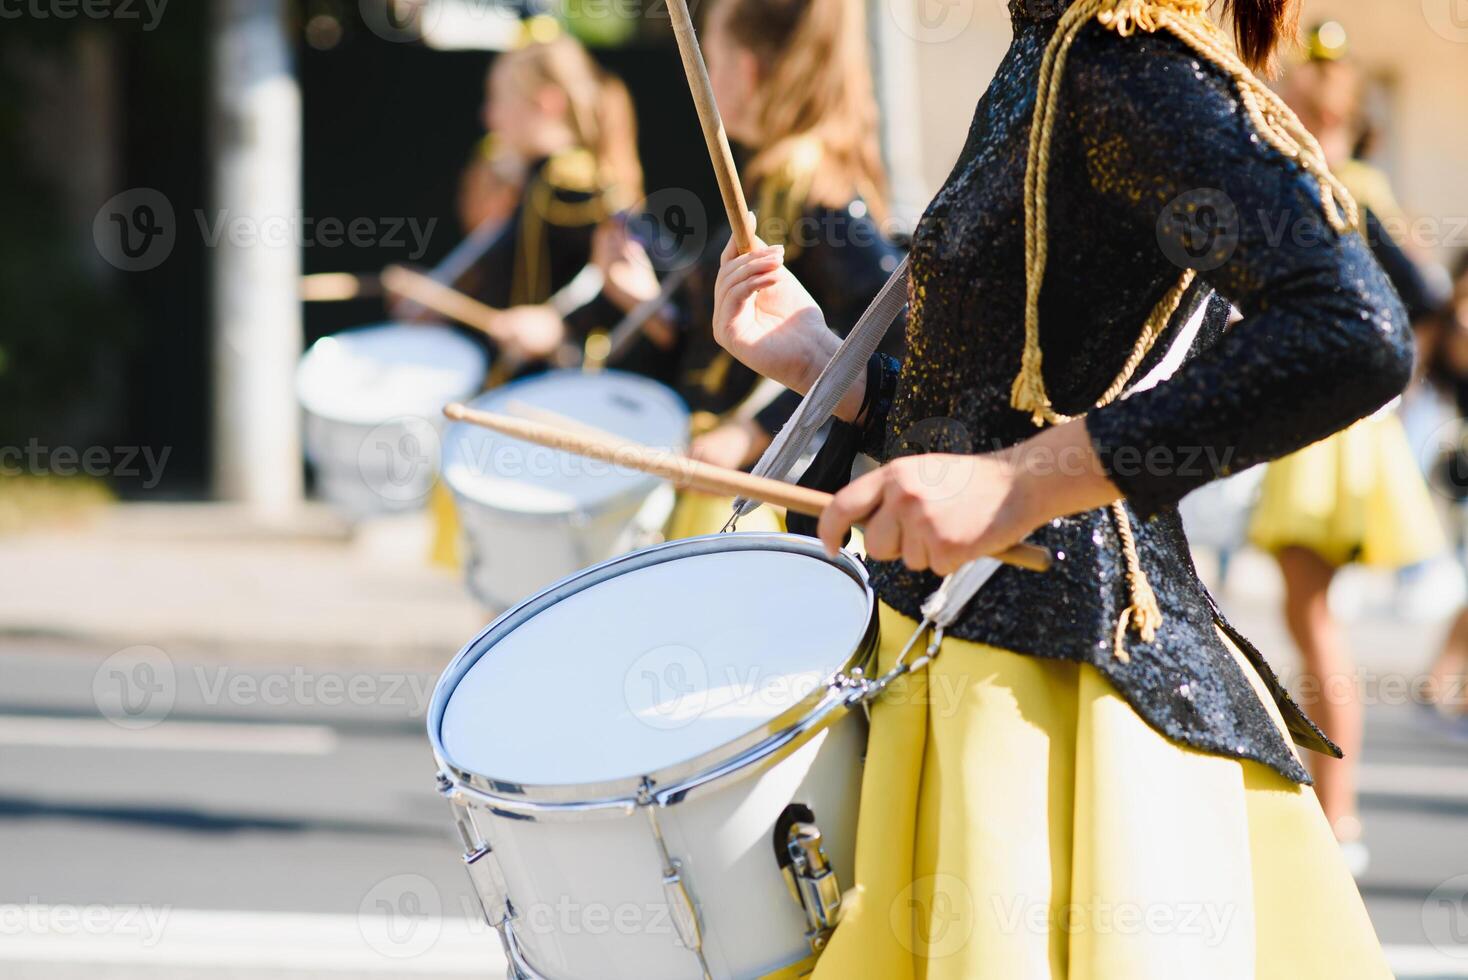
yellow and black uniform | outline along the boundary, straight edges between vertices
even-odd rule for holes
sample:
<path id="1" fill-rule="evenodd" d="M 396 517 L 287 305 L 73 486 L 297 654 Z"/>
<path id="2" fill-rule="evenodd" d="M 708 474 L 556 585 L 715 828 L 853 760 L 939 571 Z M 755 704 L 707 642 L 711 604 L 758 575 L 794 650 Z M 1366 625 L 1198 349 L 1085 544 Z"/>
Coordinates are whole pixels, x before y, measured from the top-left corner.
<path id="1" fill-rule="evenodd" d="M 593 235 L 599 223 L 628 204 L 623 193 L 602 178 L 595 157 L 587 150 L 574 147 L 537 162 L 529 170 L 521 200 L 494 244 L 459 282 L 457 286 L 493 308 L 547 303 L 574 280 L 590 263 Z M 584 335 L 594 322 L 579 311 L 566 318 L 574 334 Z"/>

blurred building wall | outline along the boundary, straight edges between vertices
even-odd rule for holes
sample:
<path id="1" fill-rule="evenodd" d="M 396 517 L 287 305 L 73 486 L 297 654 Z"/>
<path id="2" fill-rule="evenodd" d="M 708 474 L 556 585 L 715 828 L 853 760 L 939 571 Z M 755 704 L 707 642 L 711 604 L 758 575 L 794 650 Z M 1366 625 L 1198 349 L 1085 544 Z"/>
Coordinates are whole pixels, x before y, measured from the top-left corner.
<path id="1" fill-rule="evenodd" d="M 1374 160 L 1390 172 L 1407 213 L 1421 220 L 1413 239 L 1423 252 L 1444 260 L 1468 246 L 1468 113 L 1463 106 L 1468 87 L 1468 15 L 1461 0 L 1305 0 L 1304 24 L 1335 18 L 1345 26 L 1357 57 L 1384 90 L 1383 140 Z M 1011 34 L 1007 0 L 872 0 L 872 29 L 906 39 L 918 77 L 918 111 L 907 115 L 908 141 L 921 147 L 913 167 L 927 195 L 941 185 L 963 144 L 974 107 L 1007 48 Z"/>

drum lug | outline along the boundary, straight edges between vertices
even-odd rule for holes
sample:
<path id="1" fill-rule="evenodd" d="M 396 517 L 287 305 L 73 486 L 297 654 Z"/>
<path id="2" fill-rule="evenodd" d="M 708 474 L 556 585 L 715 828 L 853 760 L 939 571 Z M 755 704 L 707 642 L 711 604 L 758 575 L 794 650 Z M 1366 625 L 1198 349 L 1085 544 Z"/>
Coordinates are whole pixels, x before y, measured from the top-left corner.
<path id="1" fill-rule="evenodd" d="M 662 879 L 663 888 L 673 922 L 681 941 L 686 948 L 696 952 L 701 951 L 702 945 L 701 929 L 696 908 L 683 878 L 681 861 L 673 858 L 664 872 Z"/>
<path id="2" fill-rule="evenodd" d="M 508 895 L 508 887 L 499 868 L 491 846 L 480 838 L 467 807 L 450 779 L 441 771 L 437 776 L 438 790 L 450 805 L 464 849 L 462 860 L 474 891 L 480 902 L 485 919 L 491 927 L 499 931 L 514 914 Z"/>
<path id="3" fill-rule="evenodd" d="M 807 937 L 813 951 L 818 953 L 824 948 L 840 917 L 842 894 L 837 875 L 830 865 L 822 845 L 822 834 L 814 823 L 801 822 L 791 825 L 787 833 L 787 847 L 791 862 L 785 870 L 788 884 L 792 885 L 806 914 L 808 926 Z"/>

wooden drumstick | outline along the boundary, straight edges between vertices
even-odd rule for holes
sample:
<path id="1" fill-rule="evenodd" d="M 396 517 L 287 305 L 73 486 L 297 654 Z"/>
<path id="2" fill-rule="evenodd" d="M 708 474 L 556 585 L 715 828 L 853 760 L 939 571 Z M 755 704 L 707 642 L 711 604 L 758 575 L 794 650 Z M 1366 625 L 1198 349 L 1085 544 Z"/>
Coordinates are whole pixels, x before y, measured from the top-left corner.
<path id="1" fill-rule="evenodd" d="M 380 296 L 382 291 L 380 280 L 375 276 L 346 273 L 319 273 L 303 276 L 301 280 L 301 299 L 306 302 L 337 302 Z"/>
<path id="2" fill-rule="evenodd" d="M 709 79 L 706 66 L 700 50 L 686 0 L 669 0 L 669 10 L 675 37 L 715 173 L 738 253 L 745 254 L 753 249 L 753 235 L 749 224 L 748 209 Z"/>
<path id="3" fill-rule="evenodd" d="M 426 308 L 479 330 L 500 343 L 506 340 L 499 324 L 500 311 L 486 305 L 424 274 L 394 264 L 384 269 L 380 277 L 383 288 L 411 300 Z"/>
<path id="4" fill-rule="evenodd" d="M 728 496 L 742 496 L 782 507 L 793 512 L 818 518 L 832 500 L 832 494 L 701 462 L 675 452 L 650 448 L 609 435 L 598 435 L 511 416 L 475 410 L 457 402 L 444 407 L 444 415 L 453 420 L 471 423 L 513 438 L 657 475 L 680 488 Z M 1019 544 L 993 556 L 1004 563 L 1034 571 L 1048 571 L 1051 560 L 1048 551 L 1038 546 Z"/>

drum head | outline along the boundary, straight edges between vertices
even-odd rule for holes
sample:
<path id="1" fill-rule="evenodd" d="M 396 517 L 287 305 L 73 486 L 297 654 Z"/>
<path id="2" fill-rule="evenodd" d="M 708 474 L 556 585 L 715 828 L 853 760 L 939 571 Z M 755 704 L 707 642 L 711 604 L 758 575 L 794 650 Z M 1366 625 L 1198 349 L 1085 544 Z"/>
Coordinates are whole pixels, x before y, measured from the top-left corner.
<path id="1" fill-rule="evenodd" d="M 311 414 L 341 422 L 372 425 L 403 416 L 438 420 L 446 403 L 473 395 L 480 390 L 487 368 L 487 356 L 473 341 L 448 327 L 424 324 L 386 324 L 349 330 L 319 339 L 303 356 L 296 374 L 297 396 Z"/>
<path id="2" fill-rule="evenodd" d="M 531 514 L 562 514 L 593 511 L 602 503 L 650 488 L 657 479 L 637 471 L 516 440 L 467 423 L 453 423 L 445 432 L 442 473 L 447 484 L 458 494 L 502 510 Z M 688 420 L 686 409 L 675 393 L 661 384 L 626 372 L 605 371 L 592 374 L 564 369 L 529 378 L 489 392 L 471 402 L 473 408 L 536 419 L 535 409 L 578 422 L 657 449 L 677 449 L 686 443 Z"/>
<path id="3" fill-rule="evenodd" d="M 699 538 L 662 545 L 601 566 L 614 573 L 600 578 L 594 568 L 547 591 L 549 606 L 530 600 L 523 608 L 535 610 L 506 633 L 492 626 L 460 659 L 461 672 L 447 692 L 437 733 L 445 762 L 498 783 L 547 786 L 598 784 L 649 775 L 702 757 L 765 726 L 817 691 L 860 650 L 872 615 L 870 593 L 855 561 L 844 556 L 836 563 L 819 554 L 819 543 L 786 535 L 749 533 Z M 585 575 L 594 583 L 555 599 Z M 513 624 L 517 610 L 500 621 Z"/>

